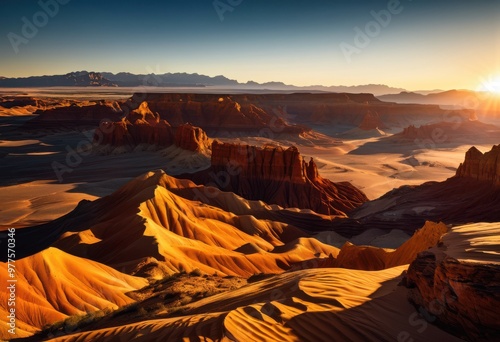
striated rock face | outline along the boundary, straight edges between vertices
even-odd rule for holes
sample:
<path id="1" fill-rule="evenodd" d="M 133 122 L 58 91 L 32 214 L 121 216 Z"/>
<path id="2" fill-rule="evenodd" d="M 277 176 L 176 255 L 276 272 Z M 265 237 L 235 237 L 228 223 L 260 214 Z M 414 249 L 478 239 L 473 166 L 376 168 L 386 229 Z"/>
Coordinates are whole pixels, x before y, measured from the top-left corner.
<path id="1" fill-rule="evenodd" d="M 427 182 L 417 186 L 404 186 L 393 190 L 379 198 L 365 204 L 352 213 L 351 217 L 367 228 L 392 229 L 401 229 L 410 233 L 423 224 L 425 220 L 434 221 L 441 221 L 454 225 L 472 222 L 500 222 L 500 212 L 498 205 L 500 197 L 500 145 L 493 146 L 492 150 L 484 154 L 473 147 L 466 154 L 465 161 L 459 166 L 455 176 L 441 182 Z"/>
<path id="2" fill-rule="evenodd" d="M 390 140 L 397 142 L 415 142 L 418 144 L 424 144 L 432 146 L 445 143 L 462 143 L 464 144 L 476 141 L 479 135 L 482 141 L 489 141 L 492 143 L 498 142 L 498 135 L 500 131 L 499 127 L 489 124 L 467 118 L 461 118 L 457 116 L 453 116 L 447 121 L 424 125 L 418 127 L 411 125 L 403 129 L 403 131 L 392 136 Z"/>
<path id="3" fill-rule="evenodd" d="M 208 150 L 210 147 L 209 140 L 206 133 L 199 127 L 195 127 L 190 124 L 185 124 L 178 127 L 175 132 L 174 143 L 177 146 L 187 150 L 200 152 Z"/>
<path id="4" fill-rule="evenodd" d="M 198 152 L 207 150 L 209 147 L 209 141 L 205 131 L 186 123 L 174 129 L 166 120 L 162 120 L 158 114 L 151 111 L 147 102 L 143 102 L 138 108 L 130 112 L 127 117 L 115 122 L 102 122 L 96 130 L 94 136 L 94 143 L 99 145 L 124 146 L 129 146 L 133 147 L 141 144 L 145 144 L 159 146 L 169 146 L 173 144 L 184 149 Z"/>
<path id="5" fill-rule="evenodd" d="M 258 200 L 288 208 L 310 209 L 318 213 L 324 214 L 345 216 L 345 213 L 359 206 L 367 200 L 366 196 L 358 189 L 348 182 L 334 183 L 319 176 L 314 160 L 305 162 L 295 146 L 285 149 L 281 147 L 265 147 L 261 148 L 253 146 L 224 143 L 214 141 L 212 145 L 212 155 L 211 168 L 195 174 L 186 174 L 181 177 L 189 178 L 198 183 L 215 186 L 224 191 L 230 191 L 250 200 Z"/>
<path id="6" fill-rule="evenodd" d="M 214 141 L 212 145 L 212 157 L 211 162 L 212 168 L 216 171 L 222 171 L 226 170 L 228 166 L 234 166 L 234 173 L 238 173 L 239 176 L 246 178 L 257 178 L 273 180 L 283 180 L 302 184 L 306 183 L 306 173 L 304 167 L 304 162 L 296 147 L 291 147 L 287 149 L 280 147 L 269 147 L 259 148 L 255 146 L 224 143 Z"/>
<path id="7" fill-rule="evenodd" d="M 182 94 L 136 93 L 124 104 L 129 108 L 135 108 L 143 101 L 148 101 L 153 112 L 158 112 L 161 117 L 175 126 L 188 122 L 200 127 L 211 135 L 237 131 L 260 133 L 265 133 L 262 129 L 270 129 L 274 133 L 302 133 L 317 125 L 334 124 L 356 127 L 360 125 L 370 130 L 377 128 L 404 127 L 416 120 L 432 121 L 437 117 L 446 117 L 451 116 L 465 120 L 471 115 L 468 110 L 444 110 L 436 105 L 399 104 L 382 102 L 370 94 L 325 93 L 323 94 L 307 93 L 279 94 Z"/>
<path id="8" fill-rule="evenodd" d="M 178 126 L 187 122 L 192 123 L 206 131 L 224 135 L 235 131 L 252 132 L 257 132 L 264 129 L 275 128 L 276 132 L 289 132 L 300 133 L 304 131 L 302 127 L 288 125 L 270 109 L 265 109 L 259 105 L 258 100 L 254 101 L 247 99 L 245 95 L 186 94 L 145 94 L 137 93 L 124 105 L 130 108 L 134 108 L 139 99 L 148 102 L 151 109 L 174 126 Z"/>
<path id="9" fill-rule="evenodd" d="M 384 125 L 379 116 L 377 112 L 374 112 L 368 111 L 363 118 L 362 122 L 359 124 L 358 128 L 362 130 L 369 130 L 380 129 L 384 128 Z"/>
<path id="10" fill-rule="evenodd" d="M 135 110 L 131 112 L 125 117 L 118 121 L 103 121 L 95 131 L 94 136 L 94 142 L 100 145 L 123 146 L 135 146 L 142 143 L 147 144 L 163 146 L 170 146 L 173 142 L 173 133 L 170 124 L 164 120 L 160 120 L 158 115 L 151 112 L 146 101 Z"/>
<path id="11" fill-rule="evenodd" d="M 410 266 L 404 282 L 409 289 L 409 300 L 417 306 L 424 317 L 430 322 L 445 326 L 459 336 L 474 341 L 497 341 L 500 337 L 500 322 L 498 318 L 498 309 L 500 305 L 500 260 L 498 256 L 498 246 L 491 237 L 499 233 L 499 224 L 476 224 L 453 228 L 451 232 L 442 237 L 442 243 L 439 247 L 420 253 Z"/>
<path id="12" fill-rule="evenodd" d="M 500 145 L 494 145 L 490 151 L 483 154 L 476 147 L 472 147 L 467 151 L 464 162 L 461 163 L 456 173 L 456 177 L 462 177 L 472 178 L 476 180 L 488 182 L 495 186 L 500 186 Z"/>

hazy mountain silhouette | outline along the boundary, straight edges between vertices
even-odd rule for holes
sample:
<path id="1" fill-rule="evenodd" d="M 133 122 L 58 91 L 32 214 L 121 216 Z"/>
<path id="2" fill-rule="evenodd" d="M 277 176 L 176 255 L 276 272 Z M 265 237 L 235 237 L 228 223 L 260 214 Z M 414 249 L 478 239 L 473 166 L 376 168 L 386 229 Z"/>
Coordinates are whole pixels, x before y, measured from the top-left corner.
<path id="1" fill-rule="evenodd" d="M 128 87 L 147 86 L 170 87 L 202 87 L 211 86 L 244 89 L 269 90 L 312 91 L 338 92 L 359 93 L 372 93 L 376 95 L 389 94 L 397 94 L 406 90 L 402 88 L 396 88 L 381 84 L 374 84 L 350 86 L 325 86 L 321 85 L 307 86 L 301 86 L 291 85 L 278 81 L 274 81 L 262 83 L 251 81 L 244 83 L 239 82 L 221 75 L 212 77 L 195 73 L 136 74 L 125 72 L 116 73 L 104 72 L 94 72 L 81 71 L 77 72 L 73 72 L 63 75 L 49 75 L 14 78 L 8 78 L 0 77 L 0 87 L 52 87 L 56 86 L 60 87 L 71 86 L 111 86 Z"/>
<path id="2" fill-rule="evenodd" d="M 96 72 L 78 71 L 77 72 L 73 72 L 63 75 L 53 75 L 35 76 L 23 78 L 0 78 L 0 87 L 54 87 L 77 86 L 103 86 L 114 87 L 118 85 L 107 79 L 101 74 Z"/>

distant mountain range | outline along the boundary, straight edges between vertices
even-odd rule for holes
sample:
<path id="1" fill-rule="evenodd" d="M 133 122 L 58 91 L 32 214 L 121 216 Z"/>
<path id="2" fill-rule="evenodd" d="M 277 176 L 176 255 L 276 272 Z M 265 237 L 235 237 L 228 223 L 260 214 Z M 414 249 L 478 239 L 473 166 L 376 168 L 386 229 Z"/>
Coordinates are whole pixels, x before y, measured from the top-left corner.
<path id="1" fill-rule="evenodd" d="M 391 94 L 376 96 L 379 100 L 387 102 L 407 103 L 418 104 L 428 104 L 439 105 L 444 108 L 450 109 L 457 108 L 464 108 L 473 109 L 479 115 L 500 116 L 500 97 L 488 92 L 465 90 L 449 90 L 436 93 L 422 94 L 415 92 L 402 92 L 398 94 Z"/>
<path id="2" fill-rule="evenodd" d="M 63 75 L 37 76 L 22 78 L 10 78 L 0 77 L 0 87 L 55 87 L 78 86 L 117 86 L 117 85 L 104 77 L 101 73 L 82 71 L 80 72 L 73 72 Z"/>
<path id="3" fill-rule="evenodd" d="M 145 86 L 168 87 L 224 87 L 238 89 L 273 90 L 308 91 L 342 92 L 355 93 L 371 93 L 375 95 L 390 94 L 396 94 L 405 91 L 405 89 L 392 87 L 380 84 L 373 84 L 353 86 L 324 86 L 320 85 L 303 87 L 286 84 L 282 82 L 275 82 L 259 83 L 252 81 L 241 83 L 221 75 L 212 77 L 195 73 L 191 74 L 187 73 L 143 74 L 135 74 L 123 72 L 119 73 L 78 71 L 69 73 L 64 75 L 52 75 L 36 76 L 20 78 L 10 78 L 0 77 L 0 87 L 5 87 L 9 88 L 16 87 L 22 88 L 39 87 L 68 87 L 72 86 L 83 87 L 134 87 Z"/>
<path id="4" fill-rule="evenodd" d="M 443 91 L 435 93 L 423 94 L 416 92 L 402 92 L 398 94 L 390 94 L 377 96 L 378 99 L 388 102 L 408 103 L 423 104 L 433 104 L 453 106 L 468 107 L 474 104 L 477 97 L 482 93 L 468 90 L 450 90 L 448 91 Z M 484 96 L 489 95 L 485 93 Z"/>

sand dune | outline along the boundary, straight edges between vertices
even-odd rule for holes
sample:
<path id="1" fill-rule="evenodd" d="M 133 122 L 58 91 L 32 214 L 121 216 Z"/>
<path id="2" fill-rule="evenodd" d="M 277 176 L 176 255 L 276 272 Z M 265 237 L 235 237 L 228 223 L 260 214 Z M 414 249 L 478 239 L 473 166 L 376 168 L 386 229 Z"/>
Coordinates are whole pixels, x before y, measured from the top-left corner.
<path id="1" fill-rule="evenodd" d="M 429 223 L 405 244 L 395 251 L 364 246 L 346 245 L 341 249 L 319 241 L 303 231 L 286 223 L 255 218 L 250 211 L 274 212 L 273 208 L 262 202 L 251 202 L 233 195 L 225 199 L 240 202 L 235 208 L 242 213 L 238 215 L 204 203 L 187 199 L 175 194 L 175 190 L 184 190 L 196 188 L 192 182 L 173 178 L 158 170 L 134 179 L 112 194 L 92 202 L 83 202 L 73 212 L 47 224 L 19 230 L 16 237 L 24 243 L 25 252 L 33 254 L 20 260 L 18 265 L 23 271 L 22 278 L 30 292 L 37 294 L 32 301 L 28 295 L 19 295 L 22 301 L 31 301 L 34 305 L 18 319 L 27 325 L 23 329 L 27 333 L 72 314 L 123 305 L 132 301 L 124 293 L 144 286 L 147 279 L 161 279 L 166 275 L 184 270 L 189 272 L 196 269 L 203 273 L 249 277 L 255 274 L 280 274 L 287 270 L 334 266 L 372 270 L 409 263 L 417 253 L 435 244 L 446 229 L 446 225 Z M 242 333 L 230 325 L 231 319 L 243 313 L 236 309 L 223 320 L 229 337 Z M 33 238 L 37 243 L 37 248 L 43 248 L 45 243 L 52 247 L 34 254 Z M 323 304 L 313 302 L 311 309 L 322 311 Z M 47 285 L 55 273 L 58 286 Z M 312 216 L 317 214 L 298 211 L 294 214 Z M 244 310 L 267 310 L 260 306 L 252 307 Z M 228 193 L 218 192 L 222 197 Z M 143 277 L 135 278 L 128 275 Z"/>
<path id="2" fill-rule="evenodd" d="M 238 215 L 195 201 L 185 199 L 169 191 L 165 186 L 179 182 L 159 171 L 149 173 L 130 182 L 111 195 L 92 202 L 83 202 L 71 213 L 50 223 L 20 230 L 18 253 L 26 256 L 52 245 L 72 254 L 98 261 L 127 273 L 160 277 L 183 270 L 191 270 L 198 268 L 204 272 L 248 276 L 257 273 L 280 273 L 296 262 L 336 253 L 338 248 L 317 242 L 310 243 L 308 234 L 286 223 L 259 219 L 249 215 Z M 261 249 L 262 253 L 243 254 L 236 250 L 251 242 Z M 30 243 L 37 240 L 36 246 Z"/>
<path id="3" fill-rule="evenodd" d="M 56 248 L 50 248 L 32 256 L 16 261 L 16 306 L 18 334 L 26 336 L 45 325 L 62 319 L 70 315 L 80 314 L 106 308 L 117 308 L 133 301 L 125 293 L 142 287 L 148 284 L 146 280 L 121 273 L 103 264 L 71 255 Z M 8 292 L 3 289 L 0 293 L 0 311 L 2 319 L 0 331 L 0 336 L 4 337 L 11 336 L 7 331 Z M 2 272 L 0 279 L 3 284 L 7 282 L 8 272 Z M 6 269 L 6 265 L 2 262 L 2 269 Z"/>
<path id="4" fill-rule="evenodd" d="M 458 341 L 460 340 L 418 318 L 414 308 L 406 301 L 404 289 L 396 287 L 406 266 L 402 266 L 382 271 L 372 272 L 341 269 L 328 269 L 306 270 L 281 275 L 249 285 L 243 288 L 201 300 L 189 306 L 184 317 L 150 320 L 124 326 L 114 327 L 57 338 L 52 341 L 73 341 L 96 340 L 118 341 L 129 340 L 140 341 L 163 340 L 174 341 L 186 339 L 192 340 L 229 341 L 359 341 L 363 340 L 390 341 L 409 336 L 415 341 Z"/>
<path id="5" fill-rule="evenodd" d="M 75 185 L 69 184 L 50 184 L 46 181 L 36 181 L 17 185 L 2 187 L 0 193 L 0 201 L 3 205 L 0 209 L 0 230 L 12 227 L 24 227 L 51 221 L 73 210 L 79 202 L 84 199 L 92 200 L 98 198 L 95 196 L 71 192 L 75 187 Z"/>
<path id="6" fill-rule="evenodd" d="M 147 170 L 162 168 L 171 176 L 208 168 L 210 155 L 172 146 L 162 150 L 147 143 L 136 143 L 127 155 L 123 147 L 96 149 L 64 178 L 69 184 L 55 184 L 51 161 L 65 161 L 66 148 L 88 140 L 89 132 L 59 131 L 76 127 L 70 118 L 86 123 L 99 121 L 99 111 L 82 116 L 89 108 L 115 110 L 104 103 L 88 100 L 39 103 L 0 109 L 0 115 L 28 115 L 45 105 L 45 119 L 34 120 L 16 133 L 16 125 L 28 117 L 2 118 L 7 132 L 0 141 L 5 179 L 1 189 L 0 230 L 16 225 L 18 262 L 17 337 L 28 336 L 45 326 L 68 317 L 107 308 L 116 309 L 132 302 L 146 313 L 119 321 L 111 313 L 104 324 L 54 339 L 58 341 L 186 340 L 241 341 L 456 341 L 455 337 L 423 320 L 407 297 L 432 312 L 432 302 L 445 297 L 449 306 L 443 319 L 457 334 L 459 323 L 465 322 L 471 332 L 474 325 L 498 328 L 496 313 L 497 269 L 499 262 L 497 225 L 480 223 L 450 229 L 443 223 L 424 222 L 425 216 L 438 221 L 442 215 L 428 216 L 435 208 L 450 210 L 453 215 L 476 220 L 494 214 L 497 195 L 490 183 L 480 187 L 469 179 L 456 179 L 439 184 L 404 188 L 363 207 L 353 219 L 322 215 L 306 209 L 286 208 L 244 198 L 232 193 L 170 177 L 161 171 L 149 172 L 123 185 L 125 181 Z M 415 106 L 403 106 L 379 119 L 389 119 L 387 128 L 364 116 L 366 95 L 359 94 L 359 105 L 317 107 L 307 112 L 307 104 L 292 105 L 290 123 L 311 123 L 323 133 L 286 123 L 283 132 L 262 131 L 271 112 L 264 102 L 261 109 L 251 105 L 254 97 L 237 99 L 247 107 L 234 107 L 234 112 L 251 114 L 252 128 L 265 136 L 249 136 L 248 124 L 232 116 L 220 121 L 239 127 L 238 132 L 223 132 L 211 118 L 202 122 L 226 141 L 252 142 L 260 147 L 297 145 L 300 152 L 314 158 L 317 167 L 312 171 L 336 181 L 349 181 L 373 199 L 401 185 L 415 185 L 431 180 L 443 180 L 452 176 L 471 140 L 482 144 L 497 139 L 498 128 L 467 120 L 456 129 L 449 123 L 437 123 L 391 136 L 385 135 L 409 124 L 430 123 L 442 110 L 437 107 L 417 107 L 426 113 L 397 113 Z M 166 299 L 154 293 L 155 285 L 183 270 L 201 275 L 189 279 L 194 289 L 209 276 L 230 281 L 232 275 L 247 278 L 241 288 L 233 290 L 219 288 L 215 295 L 194 296 L 172 313 L 164 308 L 151 313 L 145 303 L 154 297 L 157 305 Z M 7 288 L 0 289 L 1 338 L 11 338 L 7 331 Z M 433 146 L 417 143 L 416 138 L 427 142 L 437 128 L 444 131 L 448 139 Z M 235 101 L 223 100 L 209 105 L 232 112 Z M 474 162 L 461 169 L 468 178 L 475 176 Z M 457 202 L 479 209 L 472 218 Z M 175 101 L 162 109 L 193 106 Z M 488 162 L 479 169 L 496 178 Z M 342 110 L 356 107 L 359 111 L 347 118 Z M 282 165 L 269 162 L 270 173 L 275 173 Z M 183 123 L 182 113 L 164 112 Z M 412 272 L 405 279 L 402 275 L 410 263 Z M 362 222 L 364 218 L 378 214 L 377 220 Z M 448 302 L 452 293 L 461 300 Z M 313 95 L 290 95 L 299 99 Z M 404 194 L 418 188 L 410 198 Z M 389 104 L 375 103 L 382 110 Z M 339 95 L 317 95 L 335 99 Z M 351 139 L 344 144 L 337 137 Z M 422 228 L 408 239 L 416 227 Z M 44 123 L 49 130 L 38 130 Z M 326 180 L 317 186 L 325 189 Z M 7 273 L 0 278 L 6 284 Z M 17 179 L 9 176 L 14 169 Z M 280 190 L 287 199 L 291 195 Z"/>

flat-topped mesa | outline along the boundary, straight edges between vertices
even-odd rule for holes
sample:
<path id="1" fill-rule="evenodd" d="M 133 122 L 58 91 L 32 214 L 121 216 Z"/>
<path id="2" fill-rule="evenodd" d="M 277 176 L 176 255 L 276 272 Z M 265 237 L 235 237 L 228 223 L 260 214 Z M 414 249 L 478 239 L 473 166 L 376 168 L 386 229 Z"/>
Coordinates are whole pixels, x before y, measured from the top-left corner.
<path id="1" fill-rule="evenodd" d="M 423 139 L 433 139 L 437 133 L 442 132 L 449 129 L 444 123 L 440 123 L 437 124 L 422 125 L 418 127 L 414 125 L 410 125 L 404 128 L 402 132 L 394 135 L 394 139 L 404 139 L 408 140 Z"/>
<path id="2" fill-rule="evenodd" d="M 212 144 L 212 156 L 211 163 L 213 169 L 218 171 L 225 170 L 229 167 L 234 166 L 237 170 L 239 176 L 249 178 L 254 178 L 274 180 L 285 180 L 302 184 L 306 182 L 306 172 L 303 164 L 303 160 L 296 147 L 293 146 L 286 149 L 279 147 L 259 147 L 247 145 L 239 145 L 227 143 L 222 143 L 216 140 Z"/>
<path id="3" fill-rule="evenodd" d="M 483 154 L 475 147 L 471 147 L 466 153 L 464 162 L 460 164 L 456 173 L 456 177 L 467 178 L 471 178 L 477 180 L 491 183 L 494 186 L 500 186 L 500 144 L 492 147 L 490 151 Z"/>
<path id="4" fill-rule="evenodd" d="M 467 141 L 475 141 L 479 135 L 483 141 L 490 141 L 494 143 L 498 141 L 498 127 L 494 125 L 489 124 L 476 120 L 472 120 L 469 118 L 461 118 L 457 116 L 452 116 L 453 120 L 449 119 L 444 121 L 422 125 L 418 127 L 411 125 L 403 129 L 403 131 L 392 136 L 390 140 L 395 141 L 408 142 L 418 140 L 431 142 L 435 144 L 458 143 L 464 143 Z"/>
<path id="5" fill-rule="evenodd" d="M 158 113 L 153 113 L 150 109 L 147 102 L 143 102 L 138 108 L 132 111 L 119 121 L 103 121 L 95 131 L 94 138 L 94 143 L 101 145 L 110 145 L 115 147 L 124 146 L 134 147 L 140 144 L 154 145 L 160 147 L 175 145 L 184 149 L 199 152 L 209 150 L 209 141 L 205 132 L 199 128 L 188 124 L 183 124 L 176 128 L 173 128 L 168 121 L 161 119 Z"/>
<path id="6" fill-rule="evenodd" d="M 137 93 L 124 105 L 130 108 L 136 108 L 138 99 L 147 101 L 152 111 L 159 113 L 160 117 L 166 120 L 174 126 L 178 126 L 188 121 L 210 133 L 219 132 L 241 131 L 248 132 L 258 132 L 264 129 L 275 128 L 281 133 L 300 133 L 304 132 L 304 127 L 289 125 L 274 112 L 271 108 L 267 108 L 259 103 L 260 96 L 252 102 L 244 95 L 193 94 L 143 94 Z"/>
<path id="7" fill-rule="evenodd" d="M 313 159 L 307 162 L 302 158 L 297 148 L 293 146 L 288 148 L 269 146 L 261 147 L 223 143 L 216 140 L 212 143 L 212 162 L 211 168 L 194 175 L 184 175 L 200 183 L 214 185 L 225 191 L 233 192 L 247 199 L 254 200 L 261 200 L 270 204 L 277 204 L 286 208 L 310 209 L 321 214 L 337 215 L 344 216 L 350 211 L 367 201 L 366 196 L 358 189 L 348 182 L 334 183 L 320 176 L 316 165 Z"/>

